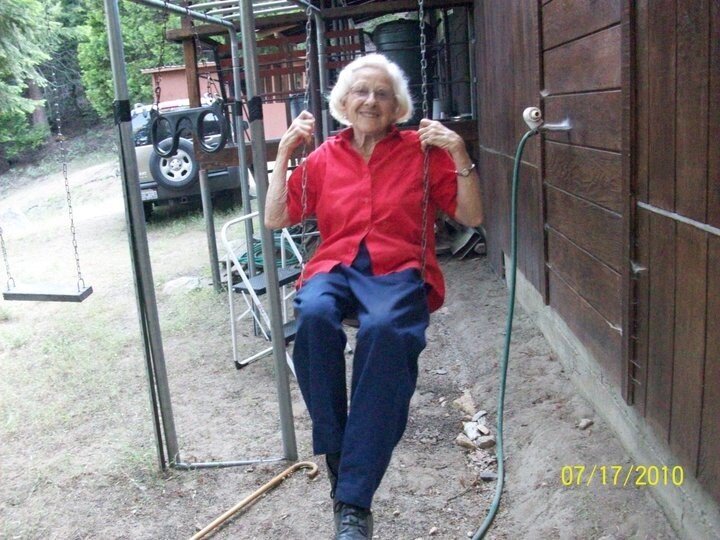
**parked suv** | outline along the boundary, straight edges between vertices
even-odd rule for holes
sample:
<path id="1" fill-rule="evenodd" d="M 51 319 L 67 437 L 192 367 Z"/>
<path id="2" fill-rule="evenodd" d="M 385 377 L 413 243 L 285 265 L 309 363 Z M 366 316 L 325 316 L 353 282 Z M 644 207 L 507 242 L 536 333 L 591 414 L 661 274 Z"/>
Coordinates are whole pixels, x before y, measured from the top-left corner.
<path id="1" fill-rule="evenodd" d="M 192 135 L 189 130 L 181 134 L 177 153 L 168 157 L 162 157 L 154 151 L 150 138 L 151 110 L 153 106 L 138 104 L 132 110 L 132 124 L 135 149 L 139 172 L 139 178 L 145 216 L 148 220 L 156 206 L 186 203 L 200 195 L 198 176 L 199 166 L 193 146 Z M 240 179 L 237 167 L 232 167 L 208 171 L 210 189 L 213 195 L 222 192 L 236 199 L 240 192 Z M 187 100 L 160 104 L 160 110 L 163 115 L 172 115 L 188 108 Z M 219 136 L 220 130 L 217 124 L 218 120 L 214 115 L 205 116 L 205 140 Z"/>

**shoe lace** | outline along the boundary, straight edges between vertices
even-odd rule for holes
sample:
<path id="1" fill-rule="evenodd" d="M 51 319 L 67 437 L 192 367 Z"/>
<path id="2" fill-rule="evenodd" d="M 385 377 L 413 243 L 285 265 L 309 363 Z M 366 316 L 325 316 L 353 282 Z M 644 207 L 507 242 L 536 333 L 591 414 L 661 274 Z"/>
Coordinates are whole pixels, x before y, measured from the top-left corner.
<path id="1" fill-rule="evenodd" d="M 367 517 L 370 511 L 351 505 L 346 505 L 342 508 L 341 519 L 341 531 L 345 531 L 349 529 L 356 529 L 360 532 L 365 535 L 367 534 Z"/>

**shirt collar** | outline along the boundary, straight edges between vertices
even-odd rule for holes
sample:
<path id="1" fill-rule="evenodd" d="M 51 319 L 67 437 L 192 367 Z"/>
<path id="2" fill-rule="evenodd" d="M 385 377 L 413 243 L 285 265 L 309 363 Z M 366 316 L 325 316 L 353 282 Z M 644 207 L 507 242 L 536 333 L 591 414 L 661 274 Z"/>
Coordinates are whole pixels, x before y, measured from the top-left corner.
<path id="1" fill-rule="evenodd" d="M 351 143 L 353 138 L 353 128 L 354 127 L 350 126 L 340 131 L 337 136 L 348 143 Z M 396 124 L 392 124 L 388 133 L 383 140 L 388 139 L 392 137 L 398 137 L 400 133 L 399 129 L 397 128 Z"/>

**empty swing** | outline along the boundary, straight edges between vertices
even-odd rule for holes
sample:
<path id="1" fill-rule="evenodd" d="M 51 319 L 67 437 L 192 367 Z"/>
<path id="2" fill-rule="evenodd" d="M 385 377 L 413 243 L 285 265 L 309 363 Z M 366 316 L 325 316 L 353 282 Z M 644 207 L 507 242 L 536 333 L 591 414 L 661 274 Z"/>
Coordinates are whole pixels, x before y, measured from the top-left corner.
<path id="1" fill-rule="evenodd" d="M 3 299 L 9 301 L 39 301 L 62 302 L 81 302 L 93 292 L 92 287 L 85 284 L 81 271 L 79 253 L 76 238 L 76 234 L 67 169 L 67 158 L 61 126 L 59 104 L 56 104 L 56 119 L 62 164 L 62 168 L 70 225 L 71 236 L 76 265 L 77 279 L 76 287 L 70 286 L 42 285 L 26 285 L 17 286 L 10 270 L 9 261 L 2 226 L 0 226 L 0 247 L 7 277 L 6 286 L 3 292 Z"/>

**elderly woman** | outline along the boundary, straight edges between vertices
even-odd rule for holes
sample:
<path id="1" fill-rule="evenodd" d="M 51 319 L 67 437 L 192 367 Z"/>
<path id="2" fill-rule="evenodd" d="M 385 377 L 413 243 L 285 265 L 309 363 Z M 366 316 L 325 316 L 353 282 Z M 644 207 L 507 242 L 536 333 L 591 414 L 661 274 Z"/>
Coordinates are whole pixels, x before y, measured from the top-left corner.
<path id="1" fill-rule="evenodd" d="M 295 303 L 298 324 L 294 352 L 294 362 L 299 385 L 312 420 L 314 453 L 325 454 L 334 505 L 337 539 L 372 538 L 371 502 L 406 426 L 410 400 L 416 386 L 419 353 L 423 350 L 430 312 L 441 307 L 444 297 L 444 282 L 435 254 L 433 225 L 436 207 L 467 226 L 477 226 L 482 220 L 479 180 L 462 138 L 436 121 L 422 120 L 418 131 L 399 131 L 395 124 L 413 116 L 407 80 L 399 67 L 380 54 L 371 54 L 355 60 L 342 70 L 330 96 L 330 114 L 348 128 L 321 144 L 286 181 L 289 158 L 303 141 L 311 141 L 315 118 L 304 110 L 281 138 L 266 200 L 265 225 L 275 229 L 298 223 L 304 216 L 315 215 L 323 242 L 306 266 Z M 353 363 L 349 409 L 345 375 L 345 336 L 341 321 L 351 313 L 360 321 Z M 423 179 L 425 149 L 429 152 L 429 197 L 423 254 Z"/>

